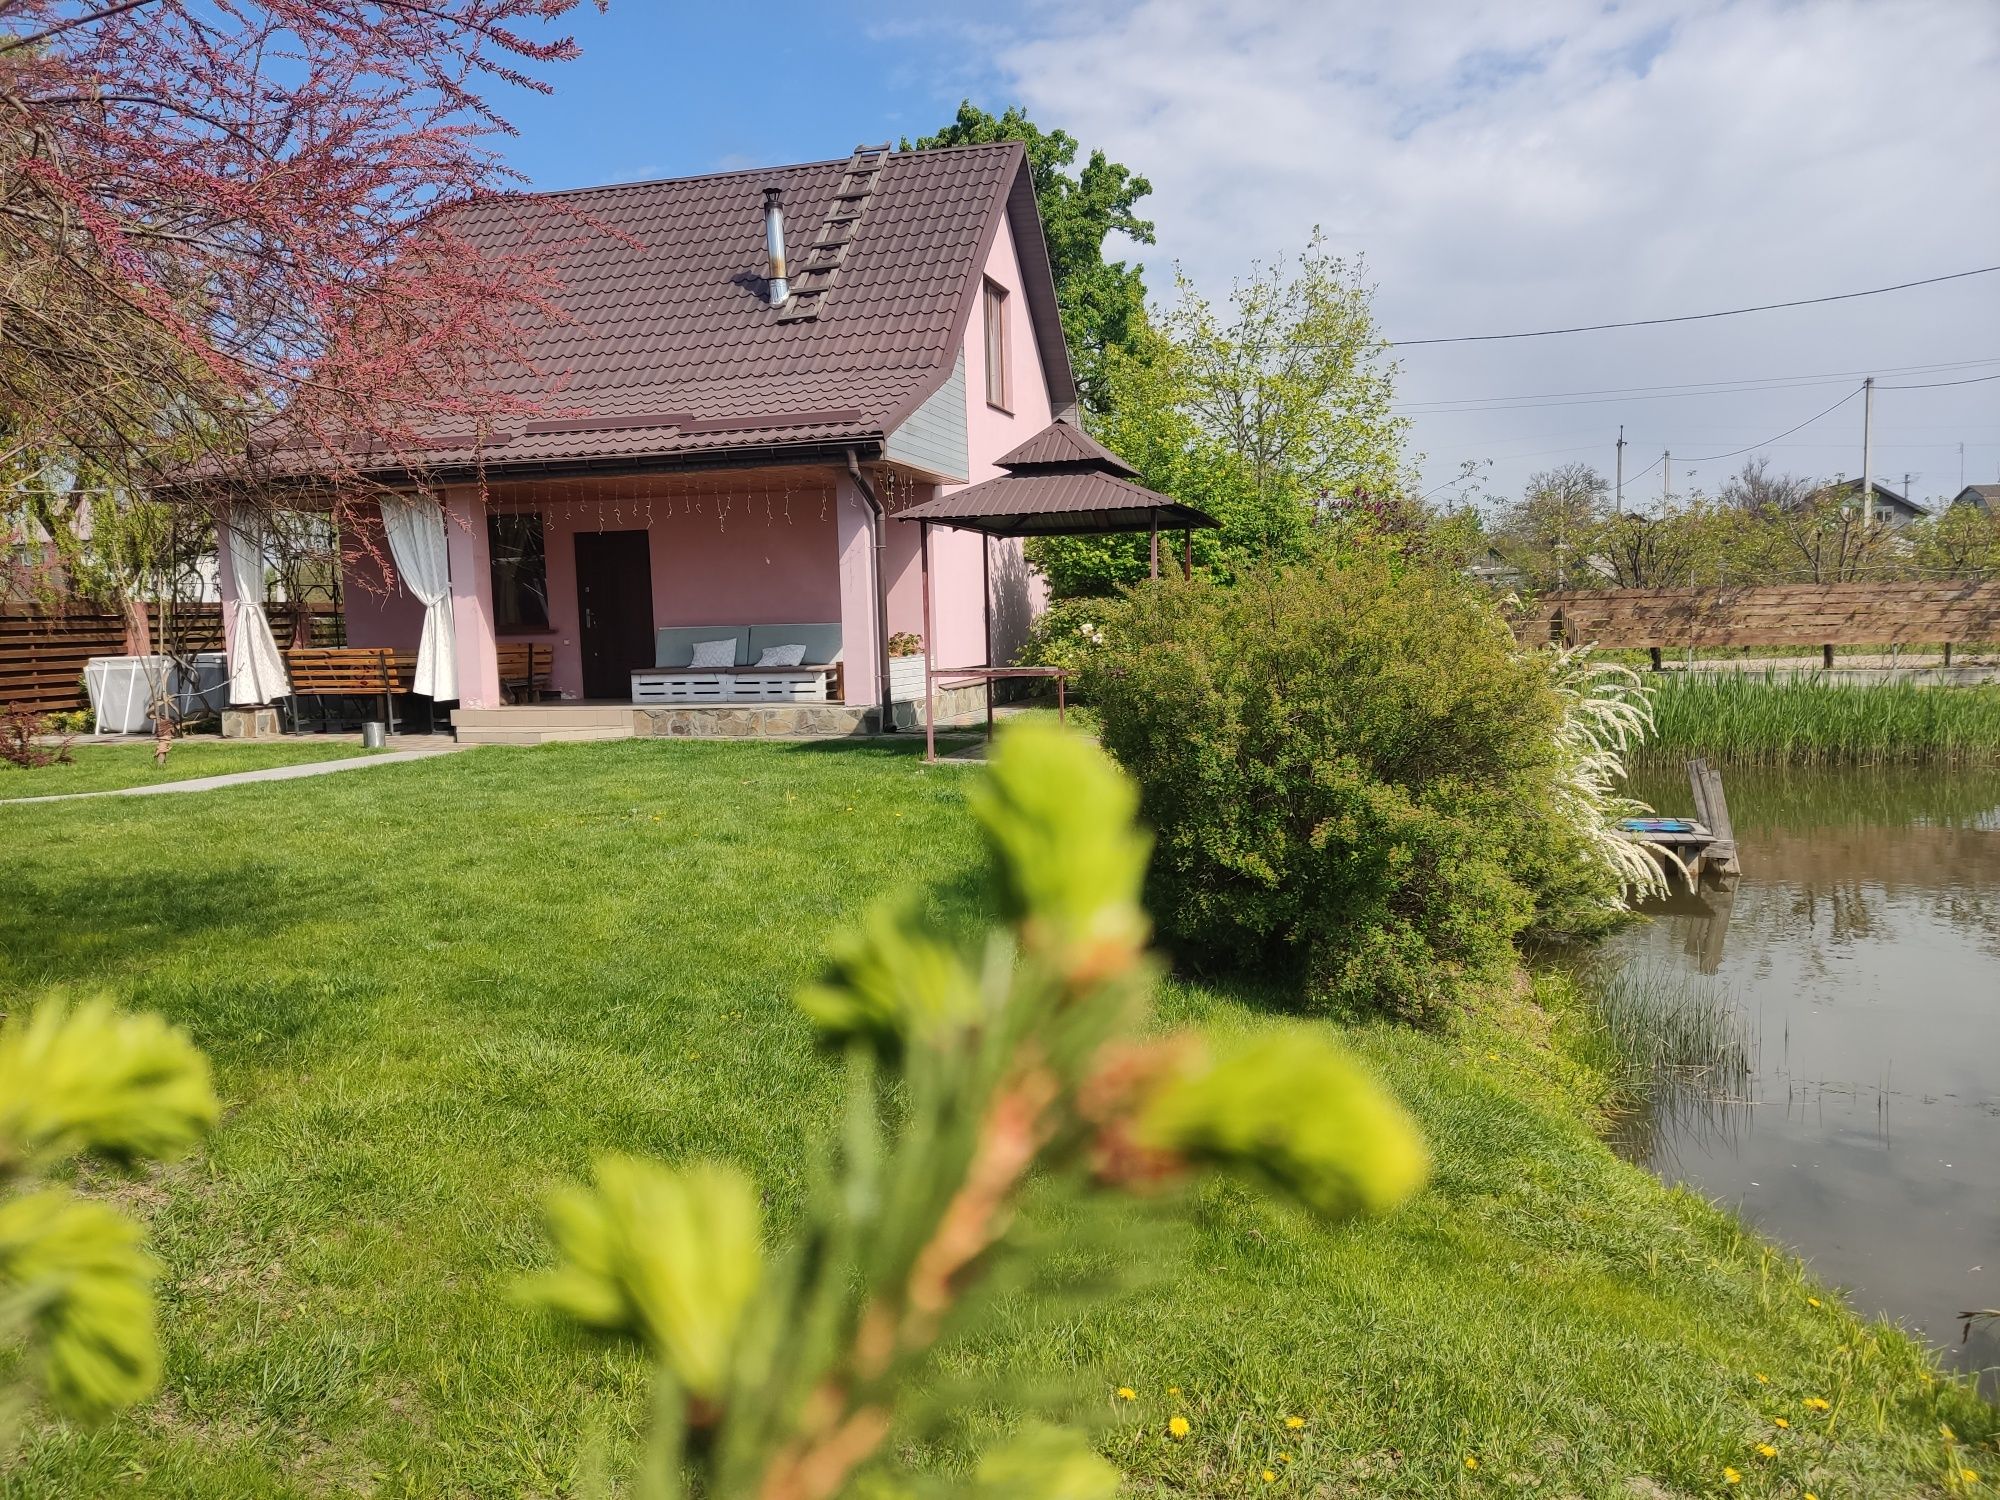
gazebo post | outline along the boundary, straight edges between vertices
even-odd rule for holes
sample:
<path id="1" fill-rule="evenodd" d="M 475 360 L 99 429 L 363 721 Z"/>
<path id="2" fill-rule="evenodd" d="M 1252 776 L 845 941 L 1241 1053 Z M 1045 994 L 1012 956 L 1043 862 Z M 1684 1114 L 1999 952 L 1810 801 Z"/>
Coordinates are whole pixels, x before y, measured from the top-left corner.
<path id="1" fill-rule="evenodd" d="M 935 700 L 934 677 L 937 648 L 933 615 L 932 581 L 930 561 L 930 522 L 920 522 L 920 564 L 924 636 L 926 744 L 926 763 L 935 763 Z M 892 705 L 884 704 L 885 715 L 892 711 Z"/>
<path id="2" fill-rule="evenodd" d="M 982 555 L 982 602 L 984 633 L 984 665 L 989 669 L 993 667 L 993 638 L 991 604 L 990 559 L 990 536 L 983 531 L 978 533 L 981 539 Z M 987 739 L 990 745 L 994 728 L 994 680 L 989 674 L 984 680 Z"/>
<path id="3" fill-rule="evenodd" d="M 1159 560 L 1159 531 L 1157 510 L 1150 513 L 1150 578 L 1156 580 L 1160 577 Z"/>

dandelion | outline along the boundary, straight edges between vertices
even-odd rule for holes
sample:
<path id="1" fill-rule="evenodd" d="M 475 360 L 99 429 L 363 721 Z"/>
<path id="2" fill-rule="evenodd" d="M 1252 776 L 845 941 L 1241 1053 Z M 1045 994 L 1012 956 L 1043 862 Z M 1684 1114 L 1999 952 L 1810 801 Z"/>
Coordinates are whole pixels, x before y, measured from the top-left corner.
<path id="1" fill-rule="evenodd" d="M 1479 1461 L 1476 1456 L 1467 1455 L 1465 1459 L 1465 1467 L 1469 1470 L 1477 1470 L 1479 1467 Z"/>
<path id="2" fill-rule="evenodd" d="M 1769 1380 L 1768 1376 L 1761 1372 L 1754 1372 L 1754 1377 L 1757 1382 L 1761 1384 L 1769 1384 Z"/>
<path id="3" fill-rule="evenodd" d="M 1116 1396 L 1120 1399 L 1127 1401 L 1132 1401 L 1136 1399 L 1136 1391 L 1128 1386 L 1119 1386 L 1116 1391 Z"/>
<path id="4" fill-rule="evenodd" d="M 1723 1475 L 1725 1484 L 1732 1485 L 1740 1484 L 1742 1476 L 1734 1467 L 1724 1466 Z"/>
<path id="5" fill-rule="evenodd" d="M 1269 1468 L 1266 1468 L 1261 1471 L 1261 1478 L 1266 1485 L 1275 1482 L 1277 1475 L 1275 1471 Z"/>
<path id="6" fill-rule="evenodd" d="M 1296 1430 L 1303 1428 L 1305 1424 L 1305 1418 L 1295 1415 L 1287 1415 L 1283 1421 L 1287 1429 Z"/>
<path id="7" fill-rule="evenodd" d="M 1783 1417 L 1776 1417 L 1772 1419 L 1775 1426 L 1782 1430 L 1789 1429 L 1790 1423 L 1788 1419 Z"/>
<path id="8" fill-rule="evenodd" d="M 1978 1482 L 1980 1478 L 1979 1473 L 1968 1468 L 1961 1468 L 1958 1473 L 1962 1481 L 1969 1484 Z"/>
<path id="9" fill-rule="evenodd" d="M 1947 1424 L 1940 1424 L 1940 1430 L 1941 1434 L 1944 1439 L 1949 1442 L 1955 1442 L 1956 1438 L 1955 1431 Z"/>
<path id="10" fill-rule="evenodd" d="M 1803 1405 L 1807 1408 L 1814 1411 L 1823 1412 L 1830 1409 L 1830 1402 L 1824 1398 L 1816 1397 L 1808 1397 L 1803 1399 Z"/>
<path id="11" fill-rule="evenodd" d="M 1776 1457 L 1778 1450 L 1770 1444 L 1758 1444 L 1756 1450 L 1761 1457 L 1768 1459 Z"/>
<path id="12" fill-rule="evenodd" d="M 1808 1296 L 1806 1300 L 1810 1307 L 1817 1309 L 1822 1306 L 1820 1299 Z"/>
<path id="13" fill-rule="evenodd" d="M 1191 1430 L 1191 1425 L 1186 1417 L 1179 1415 L 1174 1415 L 1168 1422 L 1167 1429 L 1170 1436 L 1176 1440 L 1186 1439 Z"/>
<path id="14" fill-rule="evenodd" d="M 1293 1455 L 1288 1452 L 1281 1452 L 1278 1456 L 1280 1462 L 1290 1465 L 1293 1461 Z"/>
<path id="15" fill-rule="evenodd" d="M 1182 1394 L 1181 1388 L 1177 1386 L 1169 1386 L 1166 1393 L 1170 1396 L 1176 1397 Z"/>

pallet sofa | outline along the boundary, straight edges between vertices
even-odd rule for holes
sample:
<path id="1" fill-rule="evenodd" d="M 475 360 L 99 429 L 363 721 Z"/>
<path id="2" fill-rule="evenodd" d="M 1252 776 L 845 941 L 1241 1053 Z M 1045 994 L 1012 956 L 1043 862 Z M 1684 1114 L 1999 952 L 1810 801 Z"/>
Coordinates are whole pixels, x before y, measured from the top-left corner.
<path id="1" fill-rule="evenodd" d="M 830 623 L 732 626 L 675 626 L 656 630 L 656 666 L 631 673 L 632 701 L 639 704 L 708 704 L 841 701 L 844 697 L 841 625 Z M 725 641 L 734 643 L 729 665 L 692 665 L 698 645 Z M 803 659 L 798 666 L 759 666 L 768 648 L 803 647 Z"/>

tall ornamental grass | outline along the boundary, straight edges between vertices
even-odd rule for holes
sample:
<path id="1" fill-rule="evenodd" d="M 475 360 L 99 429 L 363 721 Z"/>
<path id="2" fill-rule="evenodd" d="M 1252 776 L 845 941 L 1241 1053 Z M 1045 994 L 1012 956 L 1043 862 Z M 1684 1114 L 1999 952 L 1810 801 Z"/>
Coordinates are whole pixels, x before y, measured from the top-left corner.
<path id="1" fill-rule="evenodd" d="M 1858 685 L 1811 678 L 1781 679 L 1771 674 L 1734 676 L 1663 674 L 1653 701 L 1654 731 L 1641 756 L 1648 761 L 1676 761 L 1695 754 L 1741 763 L 1772 765 L 1902 764 L 2000 762 L 2000 686 L 1932 687 L 1904 682 Z"/>

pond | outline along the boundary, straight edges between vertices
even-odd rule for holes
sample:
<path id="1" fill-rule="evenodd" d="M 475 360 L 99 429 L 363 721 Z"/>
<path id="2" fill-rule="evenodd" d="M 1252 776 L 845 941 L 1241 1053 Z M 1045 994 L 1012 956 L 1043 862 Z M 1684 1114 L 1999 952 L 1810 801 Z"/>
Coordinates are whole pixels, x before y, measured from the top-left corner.
<path id="1" fill-rule="evenodd" d="M 1962 1343 L 1962 1312 L 2000 1306 L 2000 778 L 2000 771 L 1732 771 L 1724 779 L 1745 870 L 1735 887 L 1648 904 L 1652 919 L 1617 935 L 1609 946 L 1628 982 L 1702 990 L 1736 1010 L 1744 1051 L 1725 1089 L 1659 1096 L 1624 1135 L 1630 1152 L 1661 1175 L 1733 1207 L 1761 1232 L 1803 1254 L 1823 1277 L 1850 1290 L 1859 1309 L 1891 1318 L 1937 1345 L 1958 1368 L 1991 1372 L 2000 1365 L 2000 1323 L 1980 1322 Z M 1666 814 L 1687 813 L 1693 801 L 1683 776 L 1655 772 L 1634 777 L 1632 791 Z"/>

